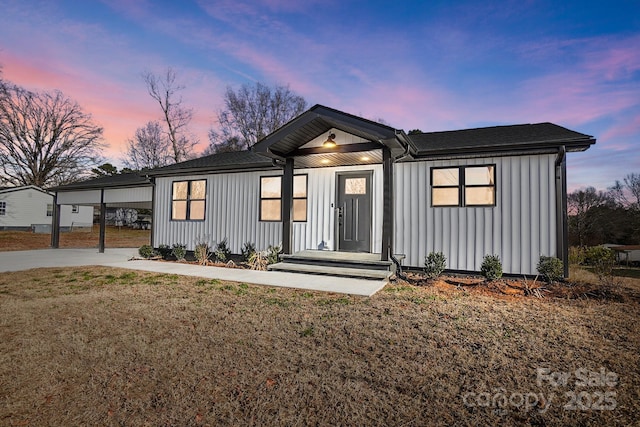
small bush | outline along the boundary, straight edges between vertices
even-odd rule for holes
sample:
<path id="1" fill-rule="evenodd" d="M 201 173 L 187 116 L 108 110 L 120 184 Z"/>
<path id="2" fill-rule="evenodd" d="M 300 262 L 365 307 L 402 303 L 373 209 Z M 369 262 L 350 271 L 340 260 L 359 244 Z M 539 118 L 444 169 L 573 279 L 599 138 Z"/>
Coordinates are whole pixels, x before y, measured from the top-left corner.
<path id="1" fill-rule="evenodd" d="M 208 262 L 211 255 L 210 249 L 208 243 L 200 242 L 195 245 L 194 251 L 194 255 L 197 261 L 201 265 L 206 265 Z"/>
<path id="2" fill-rule="evenodd" d="M 569 264 L 572 265 L 581 265 L 585 263 L 586 254 L 585 253 L 585 248 L 583 247 L 570 247 L 569 250 Z"/>
<path id="3" fill-rule="evenodd" d="M 562 280 L 564 277 L 564 266 L 561 260 L 555 257 L 541 256 L 537 268 L 538 272 L 542 275 L 545 280 L 549 283 Z"/>
<path id="4" fill-rule="evenodd" d="M 168 259 L 172 252 L 171 248 L 167 245 L 165 244 L 161 244 L 157 249 L 157 251 L 163 259 Z"/>
<path id="5" fill-rule="evenodd" d="M 254 270 L 266 270 L 268 265 L 267 260 L 265 253 L 266 251 L 262 252 L 256 251 L 251 254 L 248 259 L 248 263 L 250 268 Z"/>
<path id="6" fill-rule="evenodd" d="M 248 263 L 251 257 L 256 251 L 255 244 L 250 242 L 246 242 L 241 249 L 241 252 L 242 260 Z"/>
<path id="7" fill-rule="evenodd" d="M 182 244 L 173 244 L 171 252 L 173 256 L 175 256 L 178 261 L 182 261 L 185 259 L 186 253 L 186 245 Z"/>
<path id="8" fill-rule="evenodd" d="M 426 275 L 428 279 L 434 279 L 438 277 L 442 274 L 446 267 L 446 258 L 442 252 L 430 252 L 425 259 L 425 266 L 424 270 Z"/>
<path id="9" fill-rule="evenodd" d="M 483 260 L 481 267 L 481 273 L 486 279 L 490 281 L 498 279 L 502 277 L 503 273 L 501 261 L 497 255 L 486 255 Z"/>
<path id="10" fill-rule="evenodd" d="M 230 257 L 231 253 L 230 249 L 228 247 L 227 237 L 217 244 L 214 253 L 215 260 L 218 262 L 224 262 Z"/>
<path id="11" fill-rule="evenodd" d="M 143 245 L 139 248 L 138 252 L 140 256 L 146 259 L 152 258 L 153 257 L 157 255 L 157 253 L 152 246 L 148 245 Z"/>
<path id="12" fill-rule="evenodd" d="M 274 264 L 278 262 L 279 260 L 279 254 L 280 254 L 282 250 L 281 246 L 278 245 L 274 246 L 270 245 L 267 249 L 266 253 L 267 251 L 266 257 L 268 265 Z"/>
<path id="13" fill-rule="evenodd" d="M 607 284 L 612 284 L 613 280 L 613 268 L 616 262 L 616 256 L 614 251 L 608 248 L 601 246 L 594 247 L 591 247 L 586 250 L 586 264 L 593 266 L 594 272 L 600 280 Z"/>

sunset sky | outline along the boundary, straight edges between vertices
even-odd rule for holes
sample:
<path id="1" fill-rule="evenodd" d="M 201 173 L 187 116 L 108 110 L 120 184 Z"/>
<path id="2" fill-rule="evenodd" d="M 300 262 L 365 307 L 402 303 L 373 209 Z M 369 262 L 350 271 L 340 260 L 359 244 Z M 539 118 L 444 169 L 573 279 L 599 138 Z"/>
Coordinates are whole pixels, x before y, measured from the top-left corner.
<path id="1" fill-rule="evenodd" d="M 106 158 L 120 167 L 123 143 L 148 121 L 161 118 L 159 108 L 147 93 L 141 76 L 146 70 L 159 73 L 171 65 L 185 86 L 184 103 L 196 111 L 191 131 L 199 137 L 201 150 L 208 144 L 207 130 L 215 124 L 216 112 L 222 108 L 225 86 L 238 87 L 244 83 L 284 84 L 307 99 L 310 107 L 317 103 L 375 120 L 382 119 L 395 128 L 436 131 L 508 124 L 551 122 L 597 137 L 598 144 L 585 153 L 569 154 L 569 190 L 591 185 L 603 190 L 630 172 L 640 173 L 640 1 L 606 1 L 410 1 L 288 0 L 158 1 L 108 0 L 102 1 L 2 0 L 0 7 L 0 61 L 5 79 L 32 90 L 58 89 L 75 100 L 105 129 Z"/>

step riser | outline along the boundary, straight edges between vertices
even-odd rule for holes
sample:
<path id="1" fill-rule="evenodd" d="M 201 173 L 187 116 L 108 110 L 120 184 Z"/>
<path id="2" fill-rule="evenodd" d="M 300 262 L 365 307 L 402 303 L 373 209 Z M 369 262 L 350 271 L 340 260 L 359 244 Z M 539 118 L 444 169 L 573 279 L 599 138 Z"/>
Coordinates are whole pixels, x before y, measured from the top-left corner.
<path id="1" fill-rule="evenodd" d="M 292 257 L 283 257 L 283 262 L 294 264 L 311 265 L 330 267 L 353 268 L 384 271 L 393 271 L 394 266 L 386 263 L 356 262 L 358 261 L 351 262 L 328 260 L 324 260 L 316 259 L 318 260 L 296 258 Z"/>
<path id="2" fill-rule="evenodd" d="M 378 280 L 383 280 L 388 278 L 393 274 L 389 271 L 365 269 L 357 269 L 349 268 L 320 266 L 303 264 L 297 264 L 285 262 L 275 264 L 271 265 L 267 268 L 272 271 L 278 271 L 302 274 L 321 275 L 326 275 L 340 277 L 347 277 L 363 279 Z"/>

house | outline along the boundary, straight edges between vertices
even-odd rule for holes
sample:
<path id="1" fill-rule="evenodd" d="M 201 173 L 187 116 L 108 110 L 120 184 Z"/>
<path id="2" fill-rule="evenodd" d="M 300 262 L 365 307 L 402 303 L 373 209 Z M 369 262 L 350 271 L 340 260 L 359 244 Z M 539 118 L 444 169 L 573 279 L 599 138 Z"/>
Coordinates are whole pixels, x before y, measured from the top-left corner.
<path id="1" fill-rule="evenodd" d="M 335 255 L 343 268 L 356 258 L 377 268 L 382 263 L 421 267 L 428 252 L 443 251 L 450 271 L 479 271 L 484 255 L 495 254 L 501 258 L 505 273 L 535 275 L 540 255 L 555 256 L 567 263 L 566 153 L 587 150 L 596 139 L 551 123 L 514 125 L 408 135 L 403 131 L 318 104 L 255 144 L 250 151 L 216 154 L 148 171 L 143 175 L 105 178 L 56 188 L 58 204 L 91 204 L 102 208 L 139 203 L 153 207 L 152 245 L 183 243 L 191 250 L 198 241 L 218 242 L 226 238 L 233 253 L 239 253 L 244 242 L 252 242 L 260 249 L 281 243 L 286 266 Z"/>
<path id="2" fill-rule="evenodd" d="M 50 232 L 52 223 L 54 195 L 36 186 L 30 186 L 0 188 L 0 230 L 38 230 Z M 61 209 L 60 225 L 62 229 L 69 230 L 75 226 L 91 226 L 93 219 L 93 208 L 87 206 L 67 205 Z"/>

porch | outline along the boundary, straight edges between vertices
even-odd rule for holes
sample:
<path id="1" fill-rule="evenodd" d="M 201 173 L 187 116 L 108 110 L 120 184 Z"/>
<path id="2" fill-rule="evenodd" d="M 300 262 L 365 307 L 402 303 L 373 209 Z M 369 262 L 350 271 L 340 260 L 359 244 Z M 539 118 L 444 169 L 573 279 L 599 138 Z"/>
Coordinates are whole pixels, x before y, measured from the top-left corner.
<path id="1" fill-rule="evenodd" d="M 369 253 L 316 250 L 305 250 L 292 254 L 285 254 L 281 256 L 281 262 L 269 266 L 269 270 L 276 271 L 344 277 L 349 277 L 379 280 L 387 280 L 396 272 L 396 266 L 393 261 L 382 259 L 381 253 Z"/>

